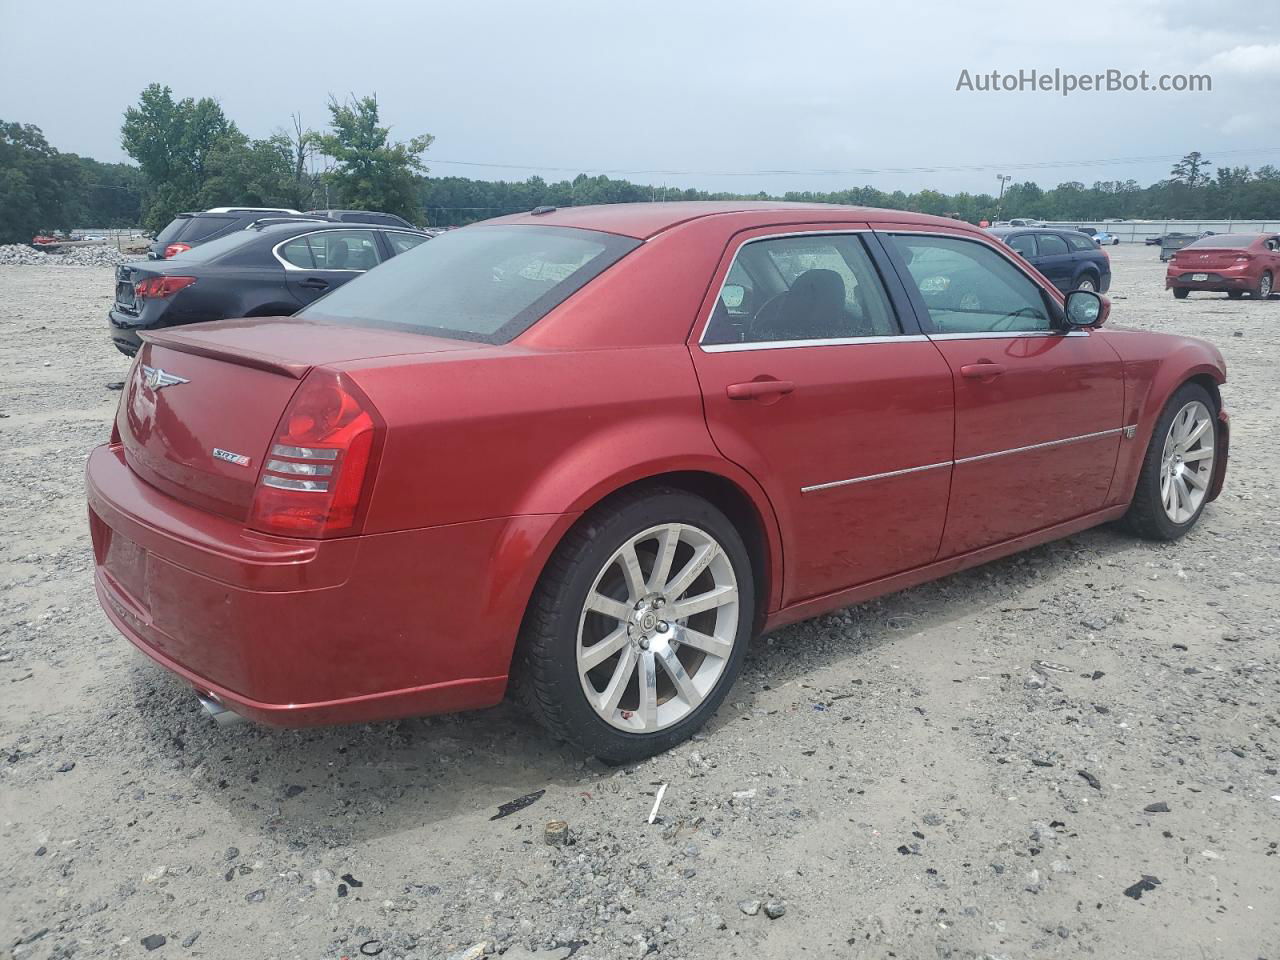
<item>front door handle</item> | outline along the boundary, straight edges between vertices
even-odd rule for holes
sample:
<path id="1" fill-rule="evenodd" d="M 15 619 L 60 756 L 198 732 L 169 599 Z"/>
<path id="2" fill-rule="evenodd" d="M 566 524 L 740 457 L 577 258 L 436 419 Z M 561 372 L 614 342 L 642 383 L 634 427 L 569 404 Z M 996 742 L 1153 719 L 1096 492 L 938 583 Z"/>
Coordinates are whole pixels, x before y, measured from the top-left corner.
<path id="1" fill-rule="evenodd" d="M 299 285 L 303 288 L 321 290 L 326 289 L 329 285 L 328 281 L 321 278 L 312 277 L 300 281 Z"/>
<path id="2" fill-rule="evenodd" d="M 975 363 L 962 365 L 959 371 L 963 377 L 973 379 L 991 379 L 1001 375 L 1007 371 L 1005 365 L 985 360 L 981 360 Z"/>
<path id="3" fill-rule="evenodd" d="M 780 397 L 794 391 L 795 385 L 792 381 L 769 379 L 763 379 L 731 384 L 726 387 L 727 396 L 731 399 L 759 399 L 771 397 Z"/>

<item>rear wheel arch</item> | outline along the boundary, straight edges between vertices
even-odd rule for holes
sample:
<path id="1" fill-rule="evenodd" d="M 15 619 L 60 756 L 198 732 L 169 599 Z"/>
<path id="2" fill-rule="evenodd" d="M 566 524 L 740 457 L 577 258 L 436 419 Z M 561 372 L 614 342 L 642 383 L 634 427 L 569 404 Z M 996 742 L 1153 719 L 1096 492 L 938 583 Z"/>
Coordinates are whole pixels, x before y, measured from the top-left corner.
<path id="1" fill-rule="evenodd" d="M 756 596 L 754 622 L 756 632 L 762 627 L 775 595 L 780 590 L 782 565 L 781 544 L 772 508 L 762 491 L 749 492 L 742 483 L 723 474 L 702 468 L 652 473 L 639 478 L 628 479 L 595 491 L 591 502 L 580 507 L 583 516 L 613 501 L 642 495 L 646 490 L 674 489 L 700 497 L 725 514 L 742 538 L 751 563 Z M 556 542 L 548 551 L 534 586 L 540 581 L 557 550 L 577 525 L 576 523 L 558 536 Z"/>

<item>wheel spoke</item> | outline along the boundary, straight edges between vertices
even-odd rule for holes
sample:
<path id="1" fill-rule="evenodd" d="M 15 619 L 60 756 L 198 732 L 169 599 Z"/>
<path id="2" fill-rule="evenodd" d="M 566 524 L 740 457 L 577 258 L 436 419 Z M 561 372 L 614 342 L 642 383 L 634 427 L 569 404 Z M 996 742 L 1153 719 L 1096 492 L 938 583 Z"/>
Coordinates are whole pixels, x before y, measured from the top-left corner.
<path id="1" fill-rule="evenodd" d="M 1176 497 L 1174 491 L 1174 483 L 1171 476 L 1165 475 L 1162 481 L 1162 498 L 1163 504 L 1167 512 L 1171 514 L 1176 511 Z"/>
<path id="2" fill-rule="evenodd" d="M 634 541 L 627 543 L 619 553 L 619 561 L 623 571 L 628 592 L 629 599 L 634 602 L 640 600 L 647 592 Z"/>
<path id="3" fill-rule="evenodd" d="M 639 661 L 639 705 L 638 714 L 642 727 L 647 730 L 657 728 L 657 685 L 655 656 L 652 650 L 642 652 Z"/>
<path id="4" fill-rule="evenodd" d="M 657 653 L 664 670 L 674 683 L 680 696 L 688 706 L 692 707 L 701 701 L 702 697 L 673 649 L 669 646 L 665 646 Z"/>
<path id="5" fill-rule="evenodd" d="M 1184 447 L 1189 447 L 1202 437 L 1210 426 L 1210 422 L 1207 418 L 1189 431 L 1182 443 Z"/>
<path id="6" fill-rule="evenodd" d="M 721 658 L 727 658 L 732 650 L 732 643 L 687 627 L 680 627 L 677 632 L 677 637 L 683 646 L 692 647 L 709 655 Z"/>
<path id="7" fill-rule="evenodd" d="M 1183 462 L 1193 462 L 1202 460 L 1206 458 L 1212 458 L 1214 454 L 1214 450 L 1210 447 L 1202 447 L 1202 448 L 1183 454 Z"/>
<path id="8" fill-rule="evenodd" d="M 659 544 L 648 586 L 650 592 L 661 592 L 669 576 L 673 559 L 681 537 L 681 527 L 677 524 L 672 524 L 663 530 L 658 539 Z"/>
<path id="9" fill-rule="evenodd" d="M 1190 501 L 1190 493 L 1183 478 L 1179 476 L 1175 476 L 1173 480 L 1173 486 L 1176 494 L 1178 510 L 1192 511 Z"/>
<path id="10" fill-rule="evenodd" d="M 737 595 L 737 589 L 732 586 L 726 585 L 718 587 L 694 597 L 690 597 L 673 604 L 671 615 L 675 620 L 684 620 L 698 613 L 717 608 L 734 601 Z"/>
<path id="11" fill-rule="evenodd" d="M 1197 471 L 1187 470 L 1182 474 L 1183 478 L 1198 489 L 1203 490 L 1207 488 L 1208 484 L 1207 480 Z"/>
<path id="12" fill-rule="evenodd" d="M 605 596 L 594 590 L 588 597 L 586 603 L 587 609 L 603 614 L 621 622 L 626 623 L 630 618 L 632 611 L 631 607 L 625 603 Z"/>
<path id="13" fill-rule="evenodd" d="M 694 555 L 676 577 L 667 584 L 664 590 L 668 597 L 674 600 L 680 597 L 693 583 L 704 570 L 709 566 L 716 556 L 717 545 L 713 542 L 706 544 L 697 550 Z"/>
<path id="14" fill-rule="evenodd" d="M 598 695 L 597 704 L 597 709 L 607 717 L 611 715 L 625 691 L 636 666 L 637 658 L 635 649 L 627 645 L 614 670 L 609 683 L 603 692 Z"/>
<path id="15" fill-rule="evenodd" d="M 625 627 L 621 626 L 607 636 L 591 646 L 584 649 L 579 656 L 579 668 L 582 673 L 586 673 L 594 669 L 614 655 L 628 643 L 628 635 Z"/>

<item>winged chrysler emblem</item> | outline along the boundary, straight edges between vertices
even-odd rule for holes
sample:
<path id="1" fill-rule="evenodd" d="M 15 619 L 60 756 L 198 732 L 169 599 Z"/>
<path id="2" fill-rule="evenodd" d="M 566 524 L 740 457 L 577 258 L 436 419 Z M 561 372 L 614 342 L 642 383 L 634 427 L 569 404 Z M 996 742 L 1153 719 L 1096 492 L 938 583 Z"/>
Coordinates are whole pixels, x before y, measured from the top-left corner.
<path id="1" fill-rule="evenodd" d="M 158 367 L 142 365 L 143 381 L 145 385 L 154 391 L 170 386 L 188 383 L 188 379 L 171 374 Z"/>

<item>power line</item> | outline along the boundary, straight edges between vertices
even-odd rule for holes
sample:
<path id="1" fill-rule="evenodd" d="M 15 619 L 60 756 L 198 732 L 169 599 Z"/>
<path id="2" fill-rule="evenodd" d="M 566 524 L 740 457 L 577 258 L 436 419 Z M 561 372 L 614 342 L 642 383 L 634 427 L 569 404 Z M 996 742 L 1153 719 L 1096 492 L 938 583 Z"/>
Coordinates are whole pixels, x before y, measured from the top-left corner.
<path id="1" fill-rule="evenodd" d="M 833 169 L 829 168 L 796 169 L 720 170 L 639 169 L 571 167 L 525 163 L 497 163 L 469 160 L 427 158 L 429 163 L 494 169 L 529 170 L 562 173 L 581 173 L 594 169 L 597 174 L 608 175 L 716 176 L 731 177 L 802 176 L 857 176 L 889 174 L 959 172 L 982 172 L 996 170 L 1036 170 L 1075 167 L 1097 167 L 1130 164 L 1177 161 L 1183 159 L 1183 155 L 1151 155 L 1147 156 L 1067 160 L 894 167 Z M 1262 147 L 1258 148 L 1207 152 L 1209 156 L 1236 157 L 1280 154 L 1280 147 Z"/>

